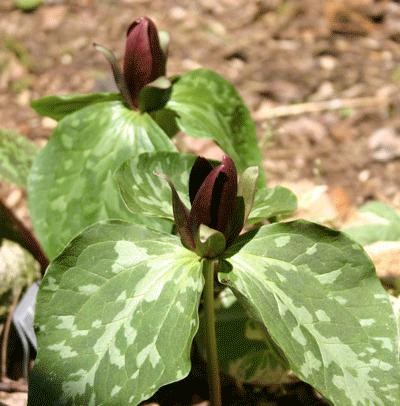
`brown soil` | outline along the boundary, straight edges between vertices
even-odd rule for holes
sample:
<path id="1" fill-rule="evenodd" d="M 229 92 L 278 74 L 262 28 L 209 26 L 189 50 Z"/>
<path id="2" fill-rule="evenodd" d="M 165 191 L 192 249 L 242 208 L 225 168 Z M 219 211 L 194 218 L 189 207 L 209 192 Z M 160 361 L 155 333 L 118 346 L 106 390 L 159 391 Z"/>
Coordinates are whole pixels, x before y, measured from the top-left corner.
<path id="1" fill-rule="evenodd" d="M 337 1 L 287 0 L 252 1 L 246 0 L 154 1 L 50 0 L 29 14 L 14 8 L 10 0 L 0 0 L 0 93 L 0 126 L 17 130 L 43 145 L 50 135 L 54 123 L 37 115 L 28 105 L 31 100 L 50 94 L 88 93 L 110 83 L 108 64 L 103 55 L 93 49 L 92 43 L 96 42 L 109 48 L 121 59 L 124 52 L 126 27 L 138 16 L 149 15 L 159 28 L 169 31 L 172 37 L 168 65 L 168 75 L 178 74 L 200 66 L 216 71 L 235 85 L 255 118 L 269 179 L 297 181 L 305 178 L 342 188 L 350 197 L 350 202 L 359 205 L 367 199 L 380 197 L 391 201 L 398 195 L 399 149 L 397 144 L 388 146 L 389 150 L 383 159 L 376 158 L 376 151 L 369 146 L 371 136 L 376 130 L 391 127 L 397 130 L 400 124 L 397 90 L 400 77 L 400 4 L 395 1 L 361 0 Z M 283 117 L 270 108 L 281 106 L 296 106 L 307 102 L 305 113 L 296 115 L 289 109 Z M 323 101 L 337 99 L 350 103 L 351 107 L 338 109 L 333 102 L 320 112 L 311 112 L 320 108 Z"/>
<path id="2" fill-rule="evenodd" d="M 198 67 L 214 70 L 236 86 L 255 119 L 268 178 L 271 183 L 288 182 L 298 184 L 305 180 L 328 185 L 330 195 L 341 216 L 346 216 L 351 209 L 372 198 L 399 205 L 400 138 L 397 133 L 400 128 L 400 100 L 398 96 L 400 77 L 400 1 L 383 0 L 201 0 L 197 1 L 181 0 L 44 0 L 44 4 L 28 13 L 14 7 L 12 0 L 0 0 L 0 126 L 18 131 L 43 146 L 51 134 L 55 122 L 38 116 L 29 106 L 31 101 L 42 96 L 57 94 L 87 93 L 113 87 L 108 61 L 91 46 L 95 42 L 111 49 L 120 61 L 124 53 L 126 29 L 133 20 L 143 15 L 151 17 L 159 28 L 171 32 L 168 75 L 180 74 Z M 26 203 L 23 192 L 2 183 L 2 197 L 27 220 Z M 189 146 L 194 153 L 214 154 L 211 143 L 197 140 Z"/>

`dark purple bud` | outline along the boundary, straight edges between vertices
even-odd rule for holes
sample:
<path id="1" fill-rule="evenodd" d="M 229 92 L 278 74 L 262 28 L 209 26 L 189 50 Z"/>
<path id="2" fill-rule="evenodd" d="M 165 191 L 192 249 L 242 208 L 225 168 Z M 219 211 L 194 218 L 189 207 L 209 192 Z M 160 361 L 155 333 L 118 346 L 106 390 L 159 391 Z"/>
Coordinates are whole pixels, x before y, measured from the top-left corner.
<path id="1" fill-rule="evenodd" d="M 233 243 L 240 233 L 253 203 L 258 175 L 258 169 L 249 168 L 241 182 L 240 193 L 238 193 L 238 184 L 237 173 L 234 163 L 228 155 L 224 155 L 221 164 L 214 168 L 204 157 L 197 157 L 191 171 L 189 181 L 189 195 L 192 206 L 190 212 L 181 201 L 171 181 L 165 175 L 154 173 L 167 180 L 172 191 L 172 199 L 175 222 L 179 233 L 185 245 L 202 257 L 213 258 L 220 255 Z"/>
<path id="2" fill-rule="evenodd" d="M 232 160 L 228 155 L 224 155 L 221 164 L 209 172 L 196 194 L 192 206 L 190 214 L 191 227 L 193 231 L 198 229 L 201 223 L 224 234 L 227 241 L 233 228 L 237 194 L 237 172 L 234 164 Z"/>
<path id="3" fill-rule="evenodd" d="M 135 108 L 139 107 L 139 94 L 143 87 L 160 77 L 165 75 L 166 63 L 166 55 L 161 47 L 158 32 L 154 23 L 148 17 L 143 17 L 134 21 L 128 29 L 127 34 L 126 50 L 124 60 L 123 71 L 124 79 Z"/>
<path id="4" fill-rule="evenodd" d="M 192 168 L 189 179 L 189 194 L 191 205 L 193 202 L 199 189 L 206 178 L 213 169 L 210 163 L 203 156 L 199 156 L 196 160 Z"/>

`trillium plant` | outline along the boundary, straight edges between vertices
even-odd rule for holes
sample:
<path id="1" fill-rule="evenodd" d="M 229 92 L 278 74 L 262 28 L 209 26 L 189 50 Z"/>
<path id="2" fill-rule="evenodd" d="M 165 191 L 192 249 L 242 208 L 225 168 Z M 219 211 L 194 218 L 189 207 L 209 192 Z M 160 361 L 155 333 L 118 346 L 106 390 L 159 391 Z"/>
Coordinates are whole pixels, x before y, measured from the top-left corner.
<path id="1" fill-rule="evenodd" d="M 29 209 L 37 236 L 50 262 L 37 295 L 35 318 L 38 352 L 29 385 L 29 405 L 137 405 L 152 396 L 161 386 L 186 378 L 191 368 L 191 350 L 194 342 L 208 364 L 210 397 L 213 406 L 221 405 L 220 372 L 230 375 L 239 387 L 245 383 L 261 386 L 286 382 L 294 376 L 307 382 L 337 406 L 392 406 L 400 404 L 398 319 L 376 275 L 374 266 L 362 247 L 345 234 L 308 221 L 280 221 L 296 209 L 296 197 L 284 187 L 267 188 L 255 129 L 248 110 L 232 85 L 211 70 L 197 69 L 175 77 L 166 78 L 168 35 L 159 31 L 147 17 L 136 20 L 129 26 L 122 71 L 112 52 L 100 45 L 95 45 L 109 60 L 120 92 L 45 97 L 31 103 L 36 112 L 59 121 L 50 139 L 31 164 L 28 182 Z M 178 151 L 172 139 L 179 130 L 195 138 L 212 138 L 224 151 L 221 163 Z"/>

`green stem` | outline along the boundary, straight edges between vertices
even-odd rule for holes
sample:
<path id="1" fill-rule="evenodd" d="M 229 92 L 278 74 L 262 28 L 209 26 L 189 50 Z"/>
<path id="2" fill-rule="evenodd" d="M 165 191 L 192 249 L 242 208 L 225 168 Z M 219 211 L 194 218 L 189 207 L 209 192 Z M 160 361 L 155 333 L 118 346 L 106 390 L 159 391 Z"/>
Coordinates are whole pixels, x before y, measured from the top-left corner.
<path id="1" fill-rule="evenodd" d="M 204 298 L 204 304 L 206 328 L 206 346 L 207 362 L 208 376 L 211 405 L 214 406 L 221 406 L 221 392 L 219 368 L 218 364 L 217 349 L 215 326 L 214 301 L 214 270 L 215 260 L 210 260 L 203 257 L 203 274 L 205 279 Z"/>

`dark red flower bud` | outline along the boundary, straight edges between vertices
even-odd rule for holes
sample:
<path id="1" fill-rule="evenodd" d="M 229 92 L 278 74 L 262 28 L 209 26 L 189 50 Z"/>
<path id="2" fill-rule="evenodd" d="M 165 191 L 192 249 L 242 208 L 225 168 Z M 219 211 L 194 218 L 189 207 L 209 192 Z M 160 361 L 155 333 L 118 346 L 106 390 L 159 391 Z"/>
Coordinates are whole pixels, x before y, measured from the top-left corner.
<path id="1" fill-rule="evenodd" d="M 235 215 L 237 191 L 237 172 L 234 164 L 232 160 L 228 155 L 224 155 L 221 165 L 213 169 L 204 165 L 205 158 L 199 157 L 196 161 L 192 169 L 189 184 L 192 199 L 194 192 L 193 185 L 191 190 L 191 185 L 194 181 L 194 186 L 198 189 L 193 200 L 190 215 L 190 219 L 192 232 L 196 235 L 201 223 L 224 234 L 227 242 L 231 235 L 232 227 L 235 220 Z M 198 188 L 198 180 L 203 178 L 205 179 Z"/>
<path id="2" fill-rule="evenodd" d="M 244 180 L 240 188 L 241 192 L 238 197 L 238 186 L 237 173 L 234 163 L 228 155 L 224 155 L 221 164 L 214 168 L 204 157 L 197 157 L 191 171 L 189 181 L 189 195 L 192 206 L 190 212 L 180 199 L 172 183 L 165 175 L 155 174 L 167 180 L 171 188 L 175 223 L 182 240 L 186 246 L 203 257 L 212 258 L 221 254 L 235 241 L 244 225 L 253 203 L 258 175 L 258 168 L 253 168 L 246 170 L 247 174 L 241 176 Z M 213 243 L 207 245 L 207 240 L 213 238 Z"/>
<path id="3" fill-rule="evenodd" d="M 166 55 L 161 46 L 157 29 L 154 23 L 148 17 L 143 17 L 134 21 L 128 29 L 127 34 L 126 50 L 124 59 L 123 72 L 123 76 L 134 105 L 137 109 L 139 105 L 139 93 L 143 87 L 160 77 L 165 75 L 166 65 Z"/>
<path id="4" fill-rule="evenodd" d="M 94 44 L 95 48 L 102 52 L 110 62 L 116 84 L 126 104 L 133 110 L 140 110 L 141 112 L 158 110 L 162 108 L 168 100 L 171 90 L 172 83 L 164 76 L 165 72 L 169 37 L 168 33 L 164 31 L 158 32 L 154 23 L 148 17 L 143 17 L 134 21 L 128 29 L 127 34 L 126 50 L 124 60 L 123 73 L 119 68 L 118 63 L 113 53 L 106 48 L 98 44 Z M 141 93 L 144 88 L 146 89 Z"/>

